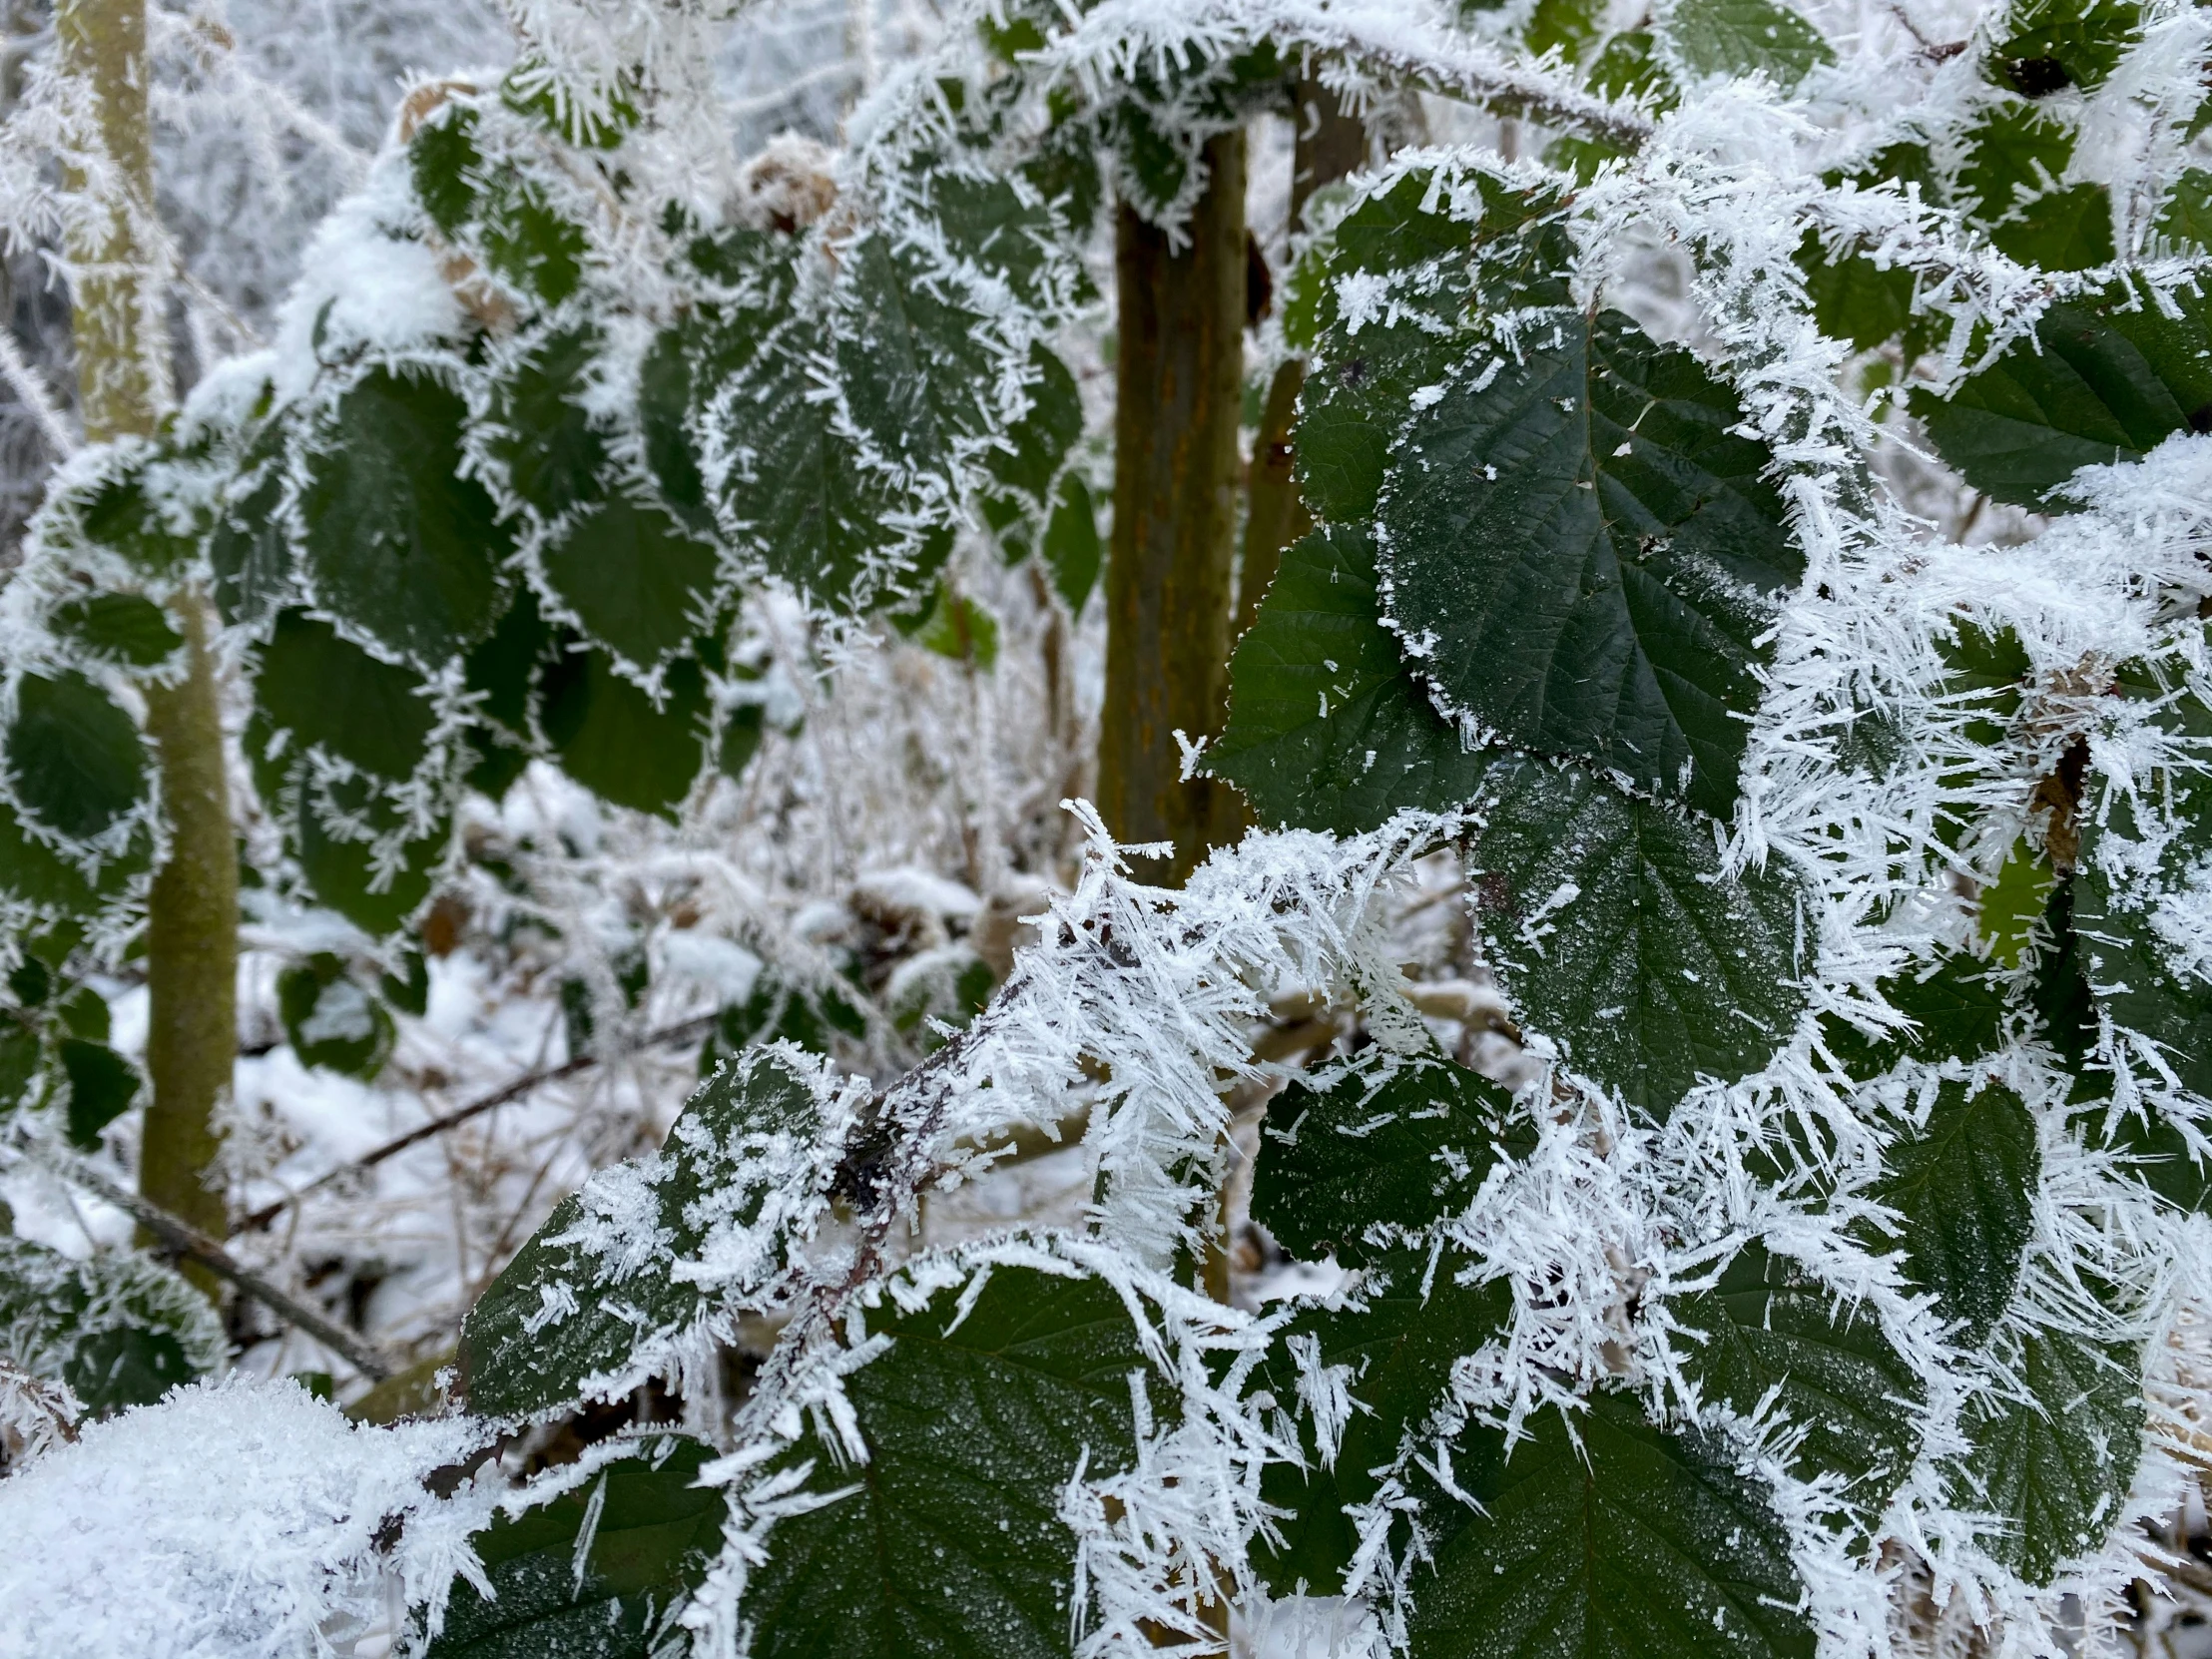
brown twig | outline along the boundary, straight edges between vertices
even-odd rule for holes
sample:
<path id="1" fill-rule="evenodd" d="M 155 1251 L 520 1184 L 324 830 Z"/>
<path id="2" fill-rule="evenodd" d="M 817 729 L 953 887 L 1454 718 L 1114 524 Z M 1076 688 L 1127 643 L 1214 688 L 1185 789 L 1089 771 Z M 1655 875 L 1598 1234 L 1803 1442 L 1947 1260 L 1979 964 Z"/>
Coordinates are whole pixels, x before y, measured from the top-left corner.
<path id="1" fill-rule="evenodd" d="M 604 1057 L 586 1053 L 557 1065 L 526 1073 L 491 1093 L 391 1139 L 361 1157 L 324 1173 L 300 1188 L 252 1212 L 233 1230 L 233 1236 L 265 1229 L 286 1210 L 310 1194 L 346 1176 L 370 1169 L 424 1141 L 520 1098 L 547 1083 L 563 1080 L 603 1063 Z M 717 1016 L 707 1013 L 649 1033 L 638 1045 L 642 1048 L 692 1040 L 707 1035 Z"/>

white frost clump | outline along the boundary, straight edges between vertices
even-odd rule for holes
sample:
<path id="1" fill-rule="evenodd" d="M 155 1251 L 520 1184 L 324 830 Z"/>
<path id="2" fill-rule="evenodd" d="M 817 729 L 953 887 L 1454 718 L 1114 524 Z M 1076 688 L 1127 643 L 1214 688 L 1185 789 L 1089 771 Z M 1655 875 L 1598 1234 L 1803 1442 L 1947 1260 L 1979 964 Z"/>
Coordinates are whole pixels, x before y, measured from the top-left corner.
<path id="1" fill-rule="evenodd" d="M 467 1535 L 489 1519 L 489 1498 L 438 1499 L 424 1488 L 425 1477 L 471 1451 L 481 1431 L 464 1421 L 410 1423 L 388 1428 L 356 1424 L 292 1383 L 234 1381 L 180 1388 L 167 1401 L 86 1426 L 78 1442 L 57 1447 L 0 1484 L 0 1659 L 267 1659 L 328 1651 L 327 1639 L 356 1632 L 385 1611 L 387 1579 L 411 1600 L 440 1603 L 455 1571 L 480 1576 Z"/>

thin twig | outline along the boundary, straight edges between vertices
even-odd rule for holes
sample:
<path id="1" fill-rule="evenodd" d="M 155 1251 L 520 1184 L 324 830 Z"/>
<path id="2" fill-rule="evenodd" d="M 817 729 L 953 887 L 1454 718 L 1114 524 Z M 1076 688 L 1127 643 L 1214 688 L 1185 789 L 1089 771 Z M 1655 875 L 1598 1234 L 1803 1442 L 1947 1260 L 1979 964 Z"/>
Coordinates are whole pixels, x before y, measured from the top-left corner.
<path id="1" fill-rule="evenodd" d="M 397 1136 L 359 1158 L 331 1169 L 302 1187 L 250 1213 L 234 1230 L 233 1237 L 266 1229 L 282 1213 L 312 1193 L 340 1179 L 370 1169 L 416 1145 L 530 1093 L 544 1084 L 560 1081 L 604 1063 L 604 1056 L 584 1053 L 558 1065 L 527 1073 L 485 1096 Z M 718 1016 L 707 1013 L 647 1034 L 637 1046 L 648 1047 L 687 1041 L 706 1035 Z"/>
<path id="2" fill-rule="evenodd" d="M 32 1158 L 65 1181 L 82 1188 L 124 1212 L 179 1253 L 199 1262 L 335 1352 L 371 1381 L 381 1382 L 393 1374 L 391 1361 L 362 1339 L 259 1276 L 232 1257 L 224 1246 L 179 1217 L 116 1182 L 85 1161 L 51 1146 L 33 1143 L 24 1148 Z"/>

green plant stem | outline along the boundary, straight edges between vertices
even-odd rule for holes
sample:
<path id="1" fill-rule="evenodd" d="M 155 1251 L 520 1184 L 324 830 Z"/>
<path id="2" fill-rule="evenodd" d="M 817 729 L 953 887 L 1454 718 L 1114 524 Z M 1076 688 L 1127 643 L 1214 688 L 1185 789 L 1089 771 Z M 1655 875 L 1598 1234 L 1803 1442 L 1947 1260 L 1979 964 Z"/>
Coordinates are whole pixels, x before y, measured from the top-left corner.
<path id="1" fill-rule="evenodd" d="M 1179 881 L 1236 826 L 1237 804 L 1227 786 L 1182 781 L 1178 730 L 1194 741 L 1217 734 L 1225 714 L 1239 466 L 1238 445 L 1246 295 L 1245 139 L 1241 131 L 1216 136 L 1204 150 L 1209 182 L 1190 218 L 1187 247 L 1176 252 L 1165 233 L 1124 205 L 1117 223 L 1118 339 L 1114 526 L 1105 589 L 1108 632 L 1099 754 L 1099 805 L 1104 822 L 1119 840 L 1172 842 L 1172 858 L 1139 863 L 1152 878 Z"/>

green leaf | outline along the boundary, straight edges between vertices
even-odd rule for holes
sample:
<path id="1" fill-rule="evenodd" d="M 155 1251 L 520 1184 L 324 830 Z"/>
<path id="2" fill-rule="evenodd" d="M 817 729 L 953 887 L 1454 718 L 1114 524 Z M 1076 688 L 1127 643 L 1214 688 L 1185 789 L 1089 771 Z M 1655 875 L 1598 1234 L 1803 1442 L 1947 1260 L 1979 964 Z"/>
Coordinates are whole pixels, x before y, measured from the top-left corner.
<path id="1" fill-rule="evenodd" d="M 2103 185 L 2086 183 L 2066 189 L 2047 192 L 2026 203 L 2015 216 L 1989 230 L 1990 243 L 2013 259 L 2051 271 L 2083 270 L 2110 263 L 2114 256 L 2111 198 Z"/>
<path id="2" fill-rule="evenodd" d="M 2174 431 L 2212 429 L 2212 325 L 2204 293 L 2183 289 L 2166 296 L 2179 314 L 2167 317 L 2155 297 L 2129 280 L 2091 297 L 2056 304 L 2043 314 L 2032 339 L 2017 342 L 1942 401 L 1917 395 L 1914 405 L 1942 458 L 1975 487 L 2005 502 L 2037 508 L 2082 465 L 2137 460 Z"/>
<path id="3" fill-rule="evenodd" d="M 988 673 L 995 663 L 998 645 L 998 623 L 989 612 L 940 583 L 931 612 L 914 636 L 915 643 L 934 653 Z"/>
<path id="4" fill-rule="evenodd" d="M 893 246 L 884 235 L 869 235 L 846 249 L 838 271 L 842 314 L 833 335 L 837 368 L 854 419 L 882 454 L 912 472 L 931 472 L 944 465 L 957 439 L 984 434 L 993 422 L 985 402 L 998 365 L 988 345 L 989 327 L 982 315 L 958 301 L 948 283 L 929 273 L 919 252 Z"/>
<path id="5" fill-rule="evenodd" d="M 1422 388 L 1442 382 L 1460 353 L 1452 341 L 1410 322 L 1369 323 L 1356 334 L 1331 335 L 1327 354 L 1312 366 L 1302 395 L 1300 418 L 1294 434 L 1295 467 L 1305 502 L 1318 518 L 1343 526 L 1363 525 L 1373 516 L 1385 479 L 1391 445 L 1406 422 L 1409 400 Z"/>
<path id="6" fill-rule="evenodd" d="M 1598 0 L 1539 0 L 1523 31 L 1522 42 L 1528 52 L 1538 55 L 1556 49 L 1567 63 L 1573 63 L 1597 36 L 1606 7 Z"/>
<path id="7" fill-rule="evenodd" d="M 695 392 L 693 354 L 708 324 L 695 318 L 658 334 L 640 366 L 637 412 L 645 465 L 665 505 L 691 532 L 712 538 L 717 532 L 716 520 L 688 422 Z"/>
<path id="8" fill-rule="evenodd" d="M 756 1049 L 723 1067 L 691 1097 L 658 1154 L 600 1172 L 560 1205 L 471 1309 L 463 1323 L 458 1360 L 470 1409 L 492 1417 L 534 1414 L 632 1383 L 668 1364 L 699 1322 L 722 1310 L 752 1307 L 783 1270 L 822 1216 L 837 1151 L 812 1081 L 776 1052 Z"/>
<path id="9" fill-rule="evenodd" d="M 1620 1090 L 1626 1101 L 1662 1120 L 1702 1076 L 1731 1082 L 1761 1068 L 1790 1037 L 1806 1002 L 1799 986 L 1797 888 L 1780 866 L 1724 876 L 1712 829 L 1583 774 L 1523 763 L 1497 769 L 1497 791 L 1474 848 L 1478 917 L 1490 957 L 1532 1026 L 1553 1038 L 1573 1067 Z"/>
<path id="10" fill-rule="evenodd" d="M 1792 8 L 1772 0 L 1677 0 L 1666 23 L 1668 36 L 1678 56 L 1693 75 L 1738 77 L 1763 72 L 1785 88 L 1793 87 L 1815 68 L 1835 63 L 1835 54 L 1823 35 Z"/>
<path id="11" fill-rule="evenodd" d="M 711 1073 L 718 1060 L 756 1045 L 785 1040 L 813 1053 L 829 1054 L 832 1031 L 857 1040 L 866 1036 L 867 1022 L 864 1013 L 832 982 L 814 986 L 800 984 L 772 969 L 763 969 L 745 1001 L 724 1007 L 719 1013 L 715 1032 L 701 1058 L 702 1071 Z"/>
<path id="12" fill-rule="evenodd" d="M 1462 363 L 1404 431 L 1380 510 L 1381 565 L 1392 629 L 1423 644 L 1417 666 L 1446 714 L 1464 710 L 1519 748 L 1585 757 L 1645 788 L 1677 795 L 1723 820 L 1733 813 L 1746 737 L 1777 599 L 1804 571 L 1777 493 L 1759 474 L 1772 458 L 1767 446 L 1733 431 L 1746 419 L 1736 398 L 1683 348 L 1658 345 L 1620 313 L 1563 312 L 1522 332 L 1523 358 Z"/>
<path id="13" fill-rule="evenodd" d="M 212 1304 L 172 1270 L 133 1252 L 118 1251 L 75 1260 L 31 1241 L 0 1235 L 0 1353 L 38 1378 L 66 1383 L 92 1412 L 105 1416 L 130 1406 L 158 1402 L 170 1388 L 217 1370 L 228 1358 L 228 1344 Z"/>
<path id="14" fill-rule="evenodd" d="M 1858 350 L 1873 350 L 1915 327 L 1914 293 L 1917 285 L 1914 271 L 1900 265 L 1882 269 L 1865 255 L 1847 252 L 1832 258 L 1826 254 L 1817 232 L 1806 232 L 1796 259 L 1805 276 L 1816 321 L 1824 334 L 1850 342 Z"/>
<path id="15" fill-rule="evenodd" d="M 535 595 L 523 585 L 486 639 L 470 651 L 465 661 L 465 689 L 479 697 L 478 710 L 484 719 L 516 740 L 528 732 L 530 707 L 541 669 L 553 659 L 562 641 L 543 620 Z"/>
<path id="16" fill-rule="evenodd" d="M 1046 526 L 1041 549 L 1045 563 L 1052 573 L 1053 584 L 1072 614 L 1079 615 L 1098 578 L 1104 558 L 1090 489 L 1083 479 L 1071 472 L 1063 479 Z"/>
<path id="17" fill-rule="evenodd" d="M 1030 362 L 1037 378 L 1028 390 L 1032 401 L 1029 410 L 1006 434 L 1007 447 L 990 452 L 987 470 L 1002 486 L 1022 491 L 1040 506 L 1049 499 L 1053 481 L 1084 426 L 1079 390 L 1073 374 L 1059 356 L 1040 343 L 1031 348 Z"/>
<path id="18" fill-rule="evenodd" d="M 147 756 L 132 718 L 86 677 L 71 670 L 53 678 L 26 674 L 17 685 L 15 714 L 7 730 L 4 754 L 16 802 L 28 816 L 51 830 L 80 840 L 97 836 L 140 803 L 148 784 Z"/>
<path id="19" fill-rule="evenodd" d="M 474 134 L 480 118 L 475 107 L 449 101 L 432 112 L 408 142 L 409 170 L 415 193 L 431 223 L 445 236 L 451 238 L 472 215 L 478 190 L 473 175 L 477 162 Z"/>
<path id="20" fill-rule="evenodd" d="M 2212 169 L 2188 168 L 2183 171 L 2169 191 L 2155 227 L 2158 236 L 2201 249 L 2212 248 Z"/>
<path id="21" fill-rule="evenodd" d="M 219 510 L 208 541 L 208 556 L 214 578 L 213 596 L 225 622 L 234 626 L 259 622 L 289 599 L 292 551 L 281 513 L 284 491 L 281 426 L 273 423 L 255 448 L 245 486 Z"/>
<path id="22" fill-rule="evenodd" d="M 481 208 L 481 240 L 490 269 L 513 285 L 542 299 L 547 306 L 557 306 L 574 293 L 580 282 L 589 243 L 582 229 L 558 214 L 540 188 L 510 168 L 503 168 L 486 189 Z"/>
<path id="23" fill-rule="evenodd" d="M 83 1150 L 98 1148 L 102 1130 L 131 1107 L 142 1084 L 137 1068 L 105 1043 L 73 1036 L 64 1038 L 57 1044 L 57 1055 L 69 1088 L 67 1127 L 70 1140 Z"/>
<path id="24" fill-rule="evenodd" d="M 939 167 L 926 175 L 936 222 L 952 255 L 972 261 L 978 269 L 1002 277 L 1025 302 L 1047 310 L 1049 297 L 1044 279 L 1065 237 L 1047 206 L 1025 201 L 1010 180 L 997 177 L 973 178 Z"/>
<path id="25" fill-rule="evenodd" d="M 608 445 L 584 408 L 602 343 L 597 329 L 573 326 L 551 333 L 531 346 L 493 386 L 485 448 L 504 470 L 508 488 L 543 519 L 551 520 L 576 507 L 598 501 L 607 493 Z"/>
<path id="26" fill-rule="evenodd" d="M 1496 1431 L 1470 1428 L 1453 1449 L 1453 1477 L 1484 1509 L 1434 1505 L 1433 1571 L 1416 1578 L 1408 1651 L 1492 1656 L 1633 1654 L 1642 1659 L 1809 1659 L 1817 1646 L 1784 1529 L 1765 1490 L 1732 1467 L 1723 1449 L 1694 1434 L 1660 1432 L 1628 1398 L 1600 1393 L 1569 1429 L 1559 1411 L 1544 1409 L 1507 1459 Z"/>
<path id="27" fill-rule="evenodd" d="M 174 489 L 175 468 L 164 463 L 162 448 L 139 447 L 120 450 L 121 467 L 96 481 L 78 511 L 78 523 L 86 540 L 108 549 L 140 569 L 155 574 L 169 574 L 194 556 L 199 546 L 198 526 L 179 522 L 179 514 L 197 504 L 190 500 L 190 485 L 184 493 Z"/>
<path id="28" fill-rule="evenodd" d="M 1929 968 L 1882 980 L 1879 987 L 1885 1000 L 1914 1023 L 1909 1029 L 1873 1037 L 1836 1015 L 1823 1016 L 1821 1026 L 1824 1045 L 1853 1082 L 1869 1082 L 1890 1072 L 1908 1056 L 1932 1062 L 1954 1058 L 1971 1061 L 1995 1052 L 2004 1045 L 2007 1004 L 2002 986 L 1990 978 L 1984 964 L 1970 954 L 1947 954 Z"/>
<path id="29" fill-rule="evenodd" d="M 1345 1267 L 1365 1266 L 1387 1248 L 1384 1238 L 1403 1238 L 1459 1213 L 1471 1202 L 1504 1146 L 1525 1156 L 1536 1139 L 1525 1123 L 1514 1123 L 1511 1097 L 1505 1089 L 1467 1068 L 1434 1057 L 1402 1060 L 1372 1048 L 1324 1089 L 1296 1078 L 1268 1104 L 1266 1136 L 1255 1169 L 1250 1211 L 1292 1255 L 1311 1261 L 1334 1254 Z"/>
<path id="30" fill-rule="evenodd" d="M 1970 1450 L 1954 1478 L 1963 1489 L 1953 1501 L 1995 1514 L 2000 1528 L 1982 1540 L 1988 1553 L 2032 1584 L 2050 1584 L 2067 1561 L 2103 1548 L 2112 1535 L 2141 1453 L 2145 1415 L 2141 1352 L 2131 1345 L 2095 1343 L 2048 1330 L 2025 1336 L 2017 1363 L 2022 1395 L 1974 1400 L 1963 1423 Z"/>
<path id="31" fill-rule="evenodd" d="M 75 916 L 90 915 L 104 896 L 113 894 L 131 873 L 143 870 L 147 861 L 142 849 L 135 847 L 133 855 L 106 863 L 97 886 L 72 862 L 59 855 L 50 845 L 29 835 L 22 821 L 4 800 L 0 799 L 0 891 L 47 910 Z"/>
<path id="32" fill-rule="evenodd" d="M 1811 1277 L 1799 1264 L 1754 1242 L 1735 1255 L 1712 1290 L 1683 1298 L 1669 1309 L 1677 1324 L 1703 1337 L 1683 1343 L 1684 1368 L 1708 1400 L 1720 1400 L 1749 1415 L 1775 1390 L 1786 1419 L 1807 1431 L 1794 1461 L 1807 1476 L 1828 1469 L 1845 1475 L 1854 1507 L 1868 1516 L 1881 1511 L 1918 1456 L 1917 1412 L 1926 1390 L 1914 1369 L 1891 1346 L 1871 1309 L 1845 1305 L 1837 1292 Z"/>
<path id="33" fill-rule="evenodd" d="M 1874 1189 L 1874 1196 L 1901 1214 L 1906 1277 L 1917 1287 L 1934 1293 L 1943 1317 L 1962 1326 L 1957 1341 L 1970 1349 L 1984 1342 L 2011 1299 L 2033 1229 L 2033 1204 L 2040 1178 L 2040 1153 L 2035 1121 L 2016 1093 L 1991 1081 L 1969 1095 L 1969 1084 L 1944 1079 L 1923 1127 L 1890 1148 L 1887 1173 Z"/>
<path id="34" fill-rule="evenodd" d="M 2140 31 L 2142 8 L 2138 0 L 2014 0 L 2003 17 L 2011 32 L 1989 53 L 1990 70 L 2024 94 L 2040 97 L 2069 85 L 2091 92 L 2108 78 Z"/>
<path id="35" fill-rule="evenodd" d="M 332 781 L 318 789 L 302 786 L 302 806 L 292 823 L 300 867 L 316 899 L 376 937 L 400 928 L 429 896 L 431 866 L 444 854 L 450 838 L 450 823 L 441 823 L 422 837 L 406 834 L 407 824 L 389 802 L 375 796 L 361 779 L 345 782 Z M 378 843 L 397 852 L 397 862 L 388 864 L 377 853 Z"/>
<path id="36" fill-rule="evenodd" d="M 1239 642 L 1231 666 L 1231 711 L 1227 729 L 1207 755 L 1213 772 L 1239 787 L 1262 822 L 1350 834 L 1377 828 L 1401 808 L 1447 811 L 1472 800 L 1492 762 L 1490 753 L 1468 750 L 1457 731 L 1439 716 L 1403 663 L 1399 642 L 1381 624 L 1372 537 L 1365 531 L 1328 525 L 1287 549 L 1253 626 Z"/>
<path id="37" fill-rule="evenodd" d="M 391 1017 L 368 989 L 350 976 L 342 960 L 324 951 L 280 970 L 276 984 L 279 1015 L 287 1040 L 302 1063 L 371 1081 L 381 1069 L 395 1037 Z"/>
<path id="38" fill-rule="evenodd" d="M 1990 226 L 2011 216 L 2020 206 L 2054 187 L 2071 162 L 2075 144 L 2074 128 L 2062 117 L 2025 100 L 2009 99 L 1993 104 L 1959 139 L 1963 159 L 1956 176 L 1957 191 L 1978 223 Z"/>
<path id="39" fill-rule="evenodd" d="M 686 533 L 671 516 L 657 506 L 641 506 L 618 490 L 584 513 L 539 555 L 549 585 L 594 640 L 643 671 L 650 671 L 684 648 L 714 611 L 720 563 L 716 549 Z"/>
<path id="40" fill-rule="evenodd" d="M 171 626 L 161 606 L 138 594 L 100 593 L 59 605 L 50 620 L 53 631 L 97 659 L 140 668 L 159 667 L 184 644 L 182 638 Z"/>
<path id="41" fill-rule="evenodd" d="M 2044 915 L 2056 880 L 2048 862 L 2022 839 L 2016 843 L 1997 875 L 1982 889 L 1978 919 L 1979 935 L 1987 942 L 1991 959 L 2004 968 L 2017 967 L 2028 946 L 2032 927 Z"/>
<path id="42" fill-rule="evenodd" d="M 885 1296 L 868 1313 L 866 1332 L 883 1350 L 842 1381 L 864 1462 L 854 1465 L 812 1424 L 776 1466 L 810 1472 L 802 1489 L 833 1501 L 776 1524 L 767 1561 L 752 1574 L 741 1609 L 753 1627 L 754 1659 L 836 1654 L 837 1659 L 1032 1659 L 1073 1653 L 1076 1537 L 1060 1517 L 1061 1493 L 1079 1467 L 1091 1481 L 1124 1471 L 1135 1458 L 1131 1374 L 1145 1375 L 1153 1412 L 1168 1421 L 1180 1411 L 1172 1388 L 1151 1364 L 1120 1295 L 1099 1279 L 1061 1277 L 1030 1267 L 998 1267 L 962 1318 L 956 1285 L 911 1309 Z"/>
<path id="43" fill-rule="evenodd" d="M 1458 1259 L 1447 1253 L 1431 1267 L 1427 1252 L 1401 1250 L 1380 1255 L 1342 1307 L 1306 1306 L 1281 1329 L 1251 1386 L 1271 1392 L 1279 1409 L 1296 1414 L 1302 1462 L 1272 1461 L 1263 1472 L 1262 1498 L 1281 1509 L 1282 1547 L 1255 1542 L 1256 1565 L 1278 1595 L 1306 1587 L 1318 1595 L 1338 1592 L 1358 1550 L 1358 1526 L 1348 1509 L 1372 1501 L 1391 1467 L 1418 1448 L 1417 1437 L 1445 1400 L 1454 1363 L 1507 1335 L 1514 1315 L 1511 1286 L 1501 1278 L 1470 1286 L 1457 1279 Z M 1300 1367 L 1349 1370 L 1344 1385 L 1357 1404 L 1345 1420 L 1339 1442 L 1325 1446 L 1309 1411 L 1301 1409 Z"/>
<path id="44" fill-rule="evenodd" d="M 420 681 L 408 670 L 382 662 L 338 635 L 329 625 L 293 610 L 278 615 L 254 683 L 257 704 L 272 726 L 380 778 L 400 783 L 412 778 L 423 763 L 436 718 Z"/>
<path id="45" fill-rule="evenodd" d="M 488 634 L 503 606 L 497 564 L 510 542 L 482 485 L 457 475 L 466 408 L 462 399 L 428 374 L 374 369 L 341 397 L 319 447 L 308 455 L 299 508 L 304 527 L 302 558 L 317 603 L 393 652 L 430 671 Z"/>
<path id="46" fill-rule="evenodd" d="M 687 1436 L 665 1435 L 639 1439 L 635 1454 L 607 1462 L 578 1486 L 517 1516 L 502 1516 L 470 1540 L 495 1594 L 488 1601 L 464 1578 L 455 1576 L 441 1632 L 426 1648 L 425 1659 L 649 1659 L 669 1654 L 675 1614 L 699 1587 L 721 1551 L 728 1501 L 717 1486 L 699 1483 L 715 1449 Z"/>
<path id="47" fill-rule="evenodd" d="M 702 768 L 709 705 L 703 676 L 696 661 L 681 658 L 668 666 L 659 706 L 644 690 L 618 674 L 609 660 L 598 651 L 574 651 L 556 658 L 543 674 L 539 721 L 561 765 L 573 779 L 615 805 L 666 815 L 685 798 Z"/>

